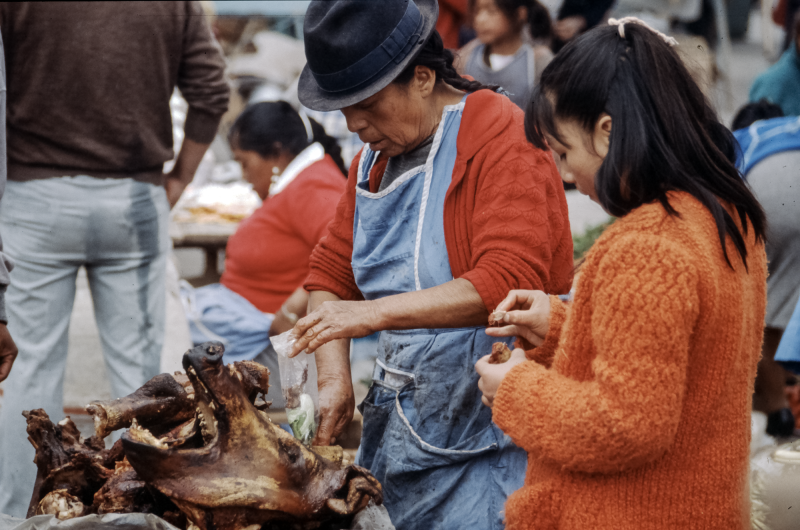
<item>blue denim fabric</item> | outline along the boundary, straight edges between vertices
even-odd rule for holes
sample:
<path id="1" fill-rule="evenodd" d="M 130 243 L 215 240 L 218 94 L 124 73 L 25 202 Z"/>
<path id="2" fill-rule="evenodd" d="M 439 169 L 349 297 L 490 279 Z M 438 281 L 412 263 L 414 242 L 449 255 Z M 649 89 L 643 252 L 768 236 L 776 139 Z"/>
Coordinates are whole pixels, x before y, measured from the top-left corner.
<path id="1" fill-rule="evenodd" d="M 82 265 L 86 269 L 113 397 L 122 397 L 134 391 L 158 373 L 164 334 L 166 257 L 170 247 L 168 231 L 169 207 L 164 188 L 130 179 L 99 179 L 86 176 L 75 176 L 20 182 L 9 181 L 0 212 L 0 230 L 6 251 L 16 262 L 6 296 L 9 320 L 8 327 L 20 351 L 6 384 L 3 405 L 0 411 L 0 513 L 25 517 L 35 478 L 34 450 L 26 438 L 26 423 L 20 412 L 42 407 L 55 423 L 63 418 L 63 383 L 68 345 L 68 328 L 74 300 L 77 272 Z"/>
<path id="2" fill-rule="evenodd" d="M 775 355 L 774 359 L 787 369 L 800 376 L 800 302 L 798 302 L 786 327 Z"/>
<path id="3" fill-rule="evenodd" d="M 369 469 L 383 485 L 385 505 L 397 530 L 483 528 L 503 529 L 503 505 L 508 495 L 523 485 L 528 457 L 491 421 L 491 410 L 482 404 L 474 362 L 491 351 L 493 340 L 482 328 L 428 329 L 380 332 L 378 358 L 371 388 L 360 408 L 365 420 L 357 462 Z M 387 190 L 370 194 L 367 175 L 377 155 L 365 146 L 358 177 L 352 266 L 359 289 L 368 300 L 399 293 L 430 288 L 452 280 L 443 227 L 444 198 L 449 187 L 456 156 L 456 143 L 464 103 L 446 109 L 426 164 L 399 177 Z"/>
<path id="4" fill-rule="evenodd" d="M 261 312 L 245 298 L 221 284 L 213 284 L 194 289 L 187 285 L 182 286 L 181 294 L 185 302 L 192 341 L 196 345 L 209 341 L 220 341 L 225 347 L 223 361 L 227 364 L 235 361 L 252 360 L 270 345 L 269 332 L 274 315 Z"/>

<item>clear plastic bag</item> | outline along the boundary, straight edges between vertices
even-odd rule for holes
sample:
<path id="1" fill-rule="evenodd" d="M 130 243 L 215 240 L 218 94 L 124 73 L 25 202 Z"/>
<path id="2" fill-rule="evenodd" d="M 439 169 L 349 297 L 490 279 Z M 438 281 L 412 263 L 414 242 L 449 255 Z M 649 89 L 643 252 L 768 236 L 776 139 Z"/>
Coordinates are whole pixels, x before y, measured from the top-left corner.
<path id="1" fill-rule="evenodd" d="M 306 445 L 310 445 L 315 436 L 319 420 L 318 392 L 316 363 L 314 354 L 302 353 L 293 358 L 288 357 L 296 340 L 296 336 L 291 330 L 271 338 L 271 343 L 277 354 L 280 372 L 280 379 L 282 394 L 286 403 L 286 413 L 294 435 L 299 440 Z"/>

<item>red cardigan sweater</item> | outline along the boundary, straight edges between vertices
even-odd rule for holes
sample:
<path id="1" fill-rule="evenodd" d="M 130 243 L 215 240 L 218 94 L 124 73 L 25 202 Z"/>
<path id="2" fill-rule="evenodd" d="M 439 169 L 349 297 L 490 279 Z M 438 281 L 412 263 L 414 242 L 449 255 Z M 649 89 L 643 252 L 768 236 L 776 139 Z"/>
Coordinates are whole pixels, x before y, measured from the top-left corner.
<path id="1" fill-rule="evenodd" d="M 556 294 L 569 292 L 572 280 L 572 241 L 563 186 L 551 155 L 530 145 L 525 138 L 522 111 L 507 98 L 488 90 L 482 90 L 467 96 L 457 143 L 457 156 L 444 207 L 444 230 L 450 265 L 454 278 L 465 278 L 473 284 L 490 312 L 512 289 L 537 289 Z M 310 272 L 304 288 L 309 291 L 328 291 L 346 300 L 363 299 L 355 283 L 351 265 L 356 183 L 360 153 L 352 163 L 346 190 L 338 205 L 335 218 L 311 256 Z M 376 191 L 386 162 L 375 166 L 370 176 L 370 187 Z"/>
<path id="2" fill-rule="evenodd" d="M 335 206 L 344 191 L 346 184 L 345 178 L 330 156 L 326 155 L 323 159 L 312 164 L 300 173 L 282 192 L 266 199 L 261 207 L 250 217 L 244 221 L 227 243 L 225 268 L 220 283 L 244 297 L 262 312 L 275 313 L 307 276 L 309 255 L 326 231 L 326 227 L 334 216 Z"/>

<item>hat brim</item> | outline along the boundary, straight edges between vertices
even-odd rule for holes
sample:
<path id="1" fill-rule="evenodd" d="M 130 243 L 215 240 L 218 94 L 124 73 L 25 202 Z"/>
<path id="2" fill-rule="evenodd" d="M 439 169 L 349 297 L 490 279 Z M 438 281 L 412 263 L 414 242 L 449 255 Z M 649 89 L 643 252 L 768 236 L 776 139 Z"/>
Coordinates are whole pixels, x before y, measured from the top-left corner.
<path id="1" fill-rule="evenodd" d="M 372 96 L 390 84 L 415 59 L 434 30 L 438 16 L 438 7 L 437 0 L 416 0 L 416 4 L 423 16 L 422 37 L 411 53 L 399 63 L 392 62 L 370 79 L 361 85 L 346 92 L 329 92 L 322 89 L 317 83 L 308 65 L 304 67 L 300 76 L 298 86 L 298 96 L 301 103 L 309 109 L 319 111 L 335 111 L 356 104 Z"/>

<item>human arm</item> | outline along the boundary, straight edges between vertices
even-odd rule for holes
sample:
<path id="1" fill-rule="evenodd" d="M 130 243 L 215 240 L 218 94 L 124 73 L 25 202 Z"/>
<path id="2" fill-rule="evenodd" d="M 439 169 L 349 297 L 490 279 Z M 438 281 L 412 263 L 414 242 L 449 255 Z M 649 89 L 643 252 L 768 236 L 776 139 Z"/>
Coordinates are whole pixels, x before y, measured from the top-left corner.
<path id="1" fill-rule="evenodd" d="M 370 301 L 337 301 L 315 306 L 315 310 L 299 321 L 295 327 L 296 334 L 300 337 L 295 344 L 292 356 L 305 349 L 310 353 L 332 340 L 364 337 L 376 331 L 427 328 L 448 328 L 485 325 L 488 313 L 479 294 L 468 280 L 456 279 L 432 288 L 393 295 Z"/>
<path id="2" fill-rule="evenodd" d="M 185 189 L 192 180 L 197 170 L 210 143 L 203 144 L 185 137 L 181 147 L 180 151 L 173 168 L 169 173 L 165 175 L 165 186 L 170 207 L 174 207 Z"/>
<path id="3" fill-rule="evenodd" d="M 199 2 L 187 2 L 185 8 L 189 11 L 183 41 L 183 50 L 176 83 L 179 90 L 189 106 L 184 127 L 184 139 L 174 167 L 166 177 L 165 184 L 170 205 L 174 206 L 187 185 L 191 182 L 204 154 L 215 137 L 220 120 L 228 107 L 230 88 L 225 77 L 225 62 L 220 48 L 212 34 Z"/>
<path id="4" fill-rule="evenodd" d="M 9 332 L 8 331 L 5 323 L 0 323 L 0 382 L 4 381 L 8 376 L 18 352 L 17 348 Z"/>
<path id="5" fill-rule="evenodd" d="M 304 285 L 305 290 L 310 293 L 314 291 L 323 291 L 331 293 L 343 300 L 359 300 L 363 298 L 356 284 L 351 264 L 353 245 L 353 231 L 355 207 L 355 187 L 357 179 L 357 170 L 361 154 L 360 152 L 352 161 L 345 191 L 339 199 L 333 219 L 328 225 L 326 235 L 319 240 L 311 255 L 309 262 L 309 274 Z"/>
<path id="6" fill-rule="evenodd" d="M 477 157 L 470 172 L 479 174 L 476 184 L 469 182 L 469 189 L 457 190 L 467 195 L 474 193 L 474 205 L 468 205 L 468 211 L 455 210 L 449 217 L 445 203 L 445 233 L 448 250 L 453 249 L 450 259 L 454 276 L 469 280 L 475 287 L 489 311 L 494 310 L 510 291 L 518 289 L 535 290 L 561 294 L 569 291 L 572 279 L 572 242 L 564 190 L 551 155 L 526 143 L 514 143 L 508 150 L 502 150 L 502 141 L 499 148 L 486 158 Z M 470 237 L 467 255 L 459 241 Z M 513 106 L 516 113 L 522 114 L 510 100 L 504 97 L 506 106 Z"/>
<path id="7" fill-rule="evenodd" d="M 280 310 L 276 313 L 271 325 L 269 332 L 269 336 L 278 335 L 293 328 L 299 318 L 305 317 L 307 311 L 309 295 L 302 287 L 298 287 L 282 305 Z"/>
<path id="8" fill-rule="evenodd" d="M 519 446 L 564 469 L 589 473 L 613 473 L 643 465 L 663 455 L 673 442 L 680 419 L 686 382 L 690 336 L 699 315 L 698 276 L 685 250 L 677 245 L 657 237 L 622 240 L 601 259 L 594 281 L 585 277 L 592 294 L 583 307 L 571 308 L 590 320 L 590 331 L 579 340 L 562 337 L 553 370 L 534 362 L 523 363 L 511 370 L 500 385 L 494 400 L 493 419 Z M 596 354 L 586 379 L 582 381 L 565 376 L 558 369 L 558 361 L 563 354 L 564 362 L 581 354 L 574 349 L 592 347 Z"/>
<path id="9" fill-rule="evenodd" d="M 317 365 L 320 415 L 320 425 L 313 445 L 329 445 L 335 443 L 335 439 L 351 421 L 354 413 L 355 401 L 351 377 L 349 357 L 349 340 L 342 339 L 329 342 L 320 347 L 315 356 Z M 312 312 L 325 302 L 335 302 L 341 300 L 334 294 L 322 291 L 317 291 L 309 294 L 308 312 Z"/>
<path id="10" fill-rule="evenodd" d="M 7 378 L 18 352 L 15 344 L 7 328 L 7 318 L 5 304 L 5 292 L 10 280 L 9 272 L 13 269 L 13 261 L 3 253 L 2 241 L 0 239 L 0 383 Z M 1 199 L 5 188 L 7 174 L 7 167 L 5 127 L 0 130 L 0 197 Z M 6 96 L 4 50 L 2 36 L 0 36 L 0 65 L 2 72 L 0 91 L 0 123 L 5 123 Z M 2 22 L 6 20 L 3 12 Z"/>

